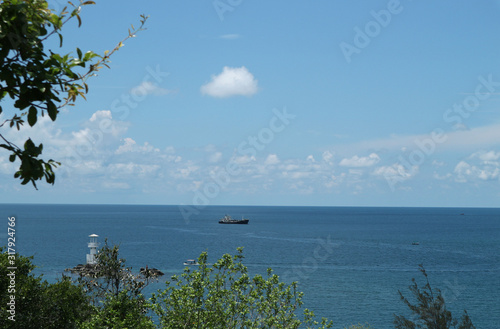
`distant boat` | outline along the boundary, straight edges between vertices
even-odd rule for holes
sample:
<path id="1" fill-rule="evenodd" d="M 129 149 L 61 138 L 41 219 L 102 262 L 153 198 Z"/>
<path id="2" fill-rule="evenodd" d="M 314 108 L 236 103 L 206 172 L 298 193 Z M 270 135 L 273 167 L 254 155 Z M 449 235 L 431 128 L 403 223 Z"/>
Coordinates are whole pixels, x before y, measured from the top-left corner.
<path id="1" fill-rule="evenodd" d="M 411 243 L 413 244 L 411 245 L 417 245 L 421 244 L 417 241 L 415 241 Z"/>
<path id="2" fill-rule="evenodd" d="M 241 220 L 234 219 L 230 216 L 226 214 L 223 218 L 219 220 L 219 223 L 222 224 L 248 224 L 249 220 L 250 219 L 246 219 L 242 218 Z"/>
<path id="3" fill-rule="evenodd" d="M 199 265 L 199 263 L 197 263 L 197 261 L 193 259 L 189 259 L 187 260 L 182 264 L 188 266 L 195 265 Z"/>

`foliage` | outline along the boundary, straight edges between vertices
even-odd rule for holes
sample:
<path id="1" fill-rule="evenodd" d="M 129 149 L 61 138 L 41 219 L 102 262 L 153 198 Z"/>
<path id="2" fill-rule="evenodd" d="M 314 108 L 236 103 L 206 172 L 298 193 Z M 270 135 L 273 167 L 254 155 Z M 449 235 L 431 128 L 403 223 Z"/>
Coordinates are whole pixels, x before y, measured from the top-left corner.
<path id="1" fill-rule="evenodd" d="M 5 0 L 0 2 L 0 102 L 8 97 L 13 100 L 13 106 L 18 112 L 0 124 L 0 129 L 8 123 L 9 127 L 19 129 L 27 121 L 30 126 L 34 126 L 40 116 L 48 115 L 51 120 L 55 121 L 61 107 L 74 105 L 78 97 L 84 98 L 88 91 L 87 79 L 92 76 L 104 66 L 108 67 L 110 56 L 120 48 L 127 39 L 133 37 L 135 33 L 142 30 L 147 17 L 142 14 L 140 28 L 129 30 L 129 35 L 110 52 L 106 50 L 102 56 L 90 51 L 84 53 L 77 47 L 76 56 L 71 54 L 59 54 L 45 49 L 44 42 L 52 36 L 58 35 L 60 48 L 63 43 L 62 28 L 70 20 L 76 18 L 81 26 L 80 10 L 82 6 L 94 4 L 94 1 L 80 1 L 79 6 L 74 6 L 70 1 L 71 11 L 66 7 L 58 14 L 48 8 L 48 2 L 43 0 Z M 0 146 L 11 153 L 9 160 L 14 163 L 18 159 L 21 163 L 14 177 L 20 179 L 23 185 L 31 182 L 36 189 L 36 180 L 45 179 L 47 183 L 54 184 L 55 180 L 54 168 L 61 164 L 51 159 L 46 161 L 39 158 L 43 150 L 43 144 L 36 145 L 31 139 L 26 140 L 22 148 L 9 141 L 0 132 L 0 139 L 4 141 Z M 4 111 L 0 105 L 0 115 Z"/>
<path id="2" fill-rule="evenodd" d="M 86 322 L 80 326 L 81 329 L 120 328 L 139 328 L 144 329 L 155 328 L 151 318 L 144 313 L 144 306 L 136 300 L 131 298 L 129 294 L 125 291 L 120 291 L 117 296 L 111 294 L 107 295 L 101 308 Z"/>
<path id="3" fill-rule="evenodd" d="M 331 323 L 324 319 L 319 323 L 314 320 L 314 313 L 305 308 L 303 322 L 298 318 L 296 312 L 302 305 L 302 293 L 298 292 L 296 282 L 289 285 L 279 281 L 279 277 L 269 269 L 265 278 L 260 275 L 255 275 L 252 279 L 248 274 L 248 270 L 242 263 L 242 248 L 238 248 L 238 253 L 234 256 L 226 254 L 210 267 L 207 263 L 207 252 L 202 253 L 198 259 L 199 268 L 195 270 L 187 268 L 181 276 L 172 276 L 171 281 L 166 282 L 167 288 L 153 295 L 150 300 L 153 309 L 160 319 L 162 328 L 298 328 L 302 324 L 309 328 L 313 325 L 319 325 L 323 328 L 331 327 Z"/>
<path id="4" fill-rule="evenodd" d="M 38 328 L 43 324 L 43 328 L 77 328 L 79 323 L 83 322 L 92 313 L 93 308 L 89 303 L 89 299 L 81 286 L 73 284 L 67 277 L 55 283 L 49 284 L 40 276 L 36 277 L 32 272 L 35 268 L 32 262 L 32 257 L 25 257 L 18 254 L 10 255 L 0 247 L 0 292 L 0 328 L 21 328 L 25 329 Z M 10 300 L 10 296 L 15 296 L 15 322 L 7 319 L 14 314 L 9 313 L 10 308 L 7 304 Z M 13 271 L 15 275 L 13 286 L 11 282 L 11 277 L 6 276 Z M 15 258 L 15 270 L 7 269 L 13 265 L 9 262 Z"/>
<path id="5" fill-rule="evenodd" d="M 395 316 L 394 322 L 396 329 L 413 329 L 417 328 L 438 329 L 447 329 L 451 328 L 466 329 L 476 329 L 466 311 L 464 313 L 459 324 L 457 319 L 453 318 L 452 314 L 446 307 L 445 301 L 439 289 L 434 290 L 432 289 L 426 272 L 422 265 L 420 265 L 420 271 L 424 276 L 426 283 L 422 289 L 420 289 L 415 279 L 411 279 L 413 283 L 409 288 L 416 299 L 417 303 L 413 304 L 399 291 L 401 300 L 405 303 L 414 315 L 412 319 L 408 319 L 403 316 Z"/>
<path id="6" fill-rule="evenodd" d="M 116 297 L 125 290 L 129 294 L 137 297 L 148 283 L 139 275 L 134 275 L 130 267 L 125 266 L 126 260 L 119 257 L 119 245 L 114 245 L 110 246 L 106 238 L 104 245 L 98 252 L 96 257 L 97 261 L 91 275 L 80 275 L 79 282 L 86 286 L 88 291 L 93 293 L 93 296 L 97 299 L 101 299 L 109 295 Z"/>
<path id="7" fill-rule="evenodd" d="M 314 312 L 305 309 L 301 318 L 297 314 L 303 304 L 302 293 L 297 291 L 297 282 L 288 285 L 280 281 L 278 276 L 269 268 L 265 277 L 259 275 L 249 276 L 247 267 L 242 264 L 244 250 L 239 247 L 236 255 L 225 254 L 211 266 L 207 262 L 207 252 L 202 253 L 198 259 L 199 267 L 193 270 L 187 267 L 180 276 L 174 275 L 166 284 L 167 288 L 152 295 L 148 304 L 141 292 L 148 283 L 150 278 L 132 274 L 131 269 L 126 267 L 124 259 L 119 258 L 119 246 L 109 246 L 106 240 L 97 257 L 97 262 L 93 276 L 81 276 L 77 285 L 68 276 L 51 285 L 33 274 L 35 267 L 32 262 L 33 257 L 25 257 L 17 254 L 10 255 L 0 247 L 0 291 L 9 292 L 0 294 L 0 328 L 63 328 L 98 329 L 139 328 L 152 329 L 156 327 L 148 310 L 152 309 L 156 313 L 161 328 L 323 328 L 332 328 L 332 322 L 324 318 L 316 322 Z M 446 308 L 444 298 L 439 290 L 431 288 L 426 271 L 419 265 L 426 283 L 421 289 L 414 278 L 409 288 L 417 301 L 414 305 L 399 291 L 401 299 L 411 310 L 413 317 L 395 316 L 395 329 L 414 329 L 418 328 L 437 329 L 476 329 L 466 311 L 458 322 Z M 11 316 L 8 304 L 11 294 L 15 296 L 15 322 L 7 319 Z M 369 325 L 357 324 L 345 329 L 370 329 Z M 15 267 L 15 284 L 12 286 L 9 267 Z"/>
<path id="8" fill-rule="evenodd" d="M 86 289 L 92 299 L 93 304 L 97 306 L 97 311 L 90 320 L 81 327 L 84 328 L 152 328 L 153 324 L 150 318 L 146 315 L 147 307 L 146 301 L 144 297 L 141 293 L 148 283 L 148 279 L 133 274 L 130 268 L 125 266 L 125 259 L 119 258 L 119 246 L 115 245 L 109 246 L 106 238 L 104 246 L 99 251 L 97 255 L 97 263 L 92 276 L 80 276 L 79 281 Z"/>

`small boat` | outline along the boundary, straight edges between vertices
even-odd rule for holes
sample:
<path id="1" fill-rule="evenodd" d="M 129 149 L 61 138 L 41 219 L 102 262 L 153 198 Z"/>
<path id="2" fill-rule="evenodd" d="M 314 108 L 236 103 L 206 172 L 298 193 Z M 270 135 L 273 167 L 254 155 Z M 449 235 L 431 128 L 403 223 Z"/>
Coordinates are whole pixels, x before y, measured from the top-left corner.
<path id="1" fill-rule="evenodd" d="M 182 264 L 188 266 L 195 265 L 199 265 L 199 263 L 197 263 L 197 261 L 193 259 L 189 259 L 187 260 Z"/>
<path id="2" fill-rule="evenodd" d="M 413 244 L 411 245 L 417 245 L 421 244 L 417 241 L 415 241 L 411 243 Z"/>
<path id="3" fill-rule="evenodd" d="M 219 220 L 219 224 L 248 224 L 249 220 L 250 219 L 246 219 L 242 218 L 241 220 L 234 219 L 230 216 L 226 214 L 223 218 Z"/>

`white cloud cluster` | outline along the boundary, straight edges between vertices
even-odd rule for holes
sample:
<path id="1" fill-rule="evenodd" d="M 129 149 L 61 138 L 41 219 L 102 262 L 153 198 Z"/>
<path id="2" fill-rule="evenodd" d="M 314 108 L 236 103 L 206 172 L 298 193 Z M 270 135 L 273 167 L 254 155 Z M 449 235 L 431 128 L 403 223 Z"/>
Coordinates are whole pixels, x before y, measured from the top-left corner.
<path id="1" fill-rule="evenodd" d="M 407 168 L 402 165 L 397 163 L 390 165 L 377 167 L 372 173 L 373 175 L 382 177 L 390 181 L 392 180 L 397 181 L 404 181 L 409 179 L 413 177 L 417 174 L 419 170 L 418 166 L 412 166 L 411 168 Z"/>
<path id="2" fill-rule="evenodd" d="M 372 166 L 376 164 L 380 161 L 380 157 L 376 154 L 372 152 L 369 156 L 365 157 L 360 157 L 356 155 L 350 158 L 345 158 L 341 160 L 340 165 L 340 166 L 353 167 L 368 167 Z"/>
<path id="3" fill-rule="evenodd" d="M 497 152 L 493 151 L 481 151 L 473 153 L 467 160 L 460 161 L 455 167 L 453 173 L 455 176 L 455 181 L 462 183 L 465 183 L 469 181 L 483 181 L 500 180 L 500 162 L 498 161 L 500 158 L 500 152 Z"/>
<path id="4" fill-rule="evenodd" d="M 300 157 L 286 157 L 277 150 L 269 153 L 261 151 L 251 155 L 234 153 L 233 149 L 222 149 L 214 145 L 178 151 L 174 147 L 153 145 L 147 141 L 138 142 L 128 135 L 129 123 L 114 119 L 111 111 L 96 111 L 76 131 L 61 131 L 46 117 L 41 119 L 35 127 L 23 127 L 20 132 L 6 130 L 5 136 L 19 145 L 29 136 L 38 143 L 44 142 L 44 158 L 53 158 L 64 163 L 57 171 L 58 179 L 57 186 L 66 186 L 76 193 L 89 193 L 102 189 L 106 192 L 128 190 L 132 193 L 143 193 L 159 195 L 169 194 L 189 198 L 209 184 L 218 184 L 221 193 L 246 195 L 264 193 L 308 195 L 317 193 L 336 194 L 358 194 L 385 191 L 391 194 L 391 186 L 400 190 L 411 190 L 417 182 L 426 181 L 423 185 L 458 186 L 464 183 L 497 185 L 500 178 L 500 151 L 492 146 L 463 156 L 460 161 L 453 161 L 437 151 L 417 164 L 400 156 L 401 149 L 383 153 L 365 152 L 347 156 L 336 149 L 315 153 L 307 153 Z M 5 157 L 0 159 L 0 171 L 12 186 L 19 184 L 11 179 L 15 167 Z M 228 173 L 227 165 L 230 160 L 236 167 L 235 173 Z"/>
<path id="5" fill-rule="evenodd" d="M 213 76 L 211 81 L 201 87 L 201 94 L 207 95 L 218 98 L 225 98 L 238 95 L 247 96 L 254 95 L 258 90 L 258 83 L 253 74 L 249 72 L 247 68 L 243 66 L 238 68 L 233 68 L 225 66 L 220 74 Z"/>
<path id="6" fill-rule="evenodd" d="M 147 142 L 145 142 L 143 146 L 140 146 L 131 138 L 128 137 L 124 139 L 124 144 L 119 146 L 115 153 L 118 154 L 126 153 L 131 152 L 146 153 L 153 152 L 157 152 L 161 151 L 157 148 L 155 148 Z"/>
<path id="7" fill-rule="evenodd" d="M 280 163 L 280 161 L 277 155 L 275 154 L 269 154 L 264 162 L 265 165 L 276 165 Z"/>

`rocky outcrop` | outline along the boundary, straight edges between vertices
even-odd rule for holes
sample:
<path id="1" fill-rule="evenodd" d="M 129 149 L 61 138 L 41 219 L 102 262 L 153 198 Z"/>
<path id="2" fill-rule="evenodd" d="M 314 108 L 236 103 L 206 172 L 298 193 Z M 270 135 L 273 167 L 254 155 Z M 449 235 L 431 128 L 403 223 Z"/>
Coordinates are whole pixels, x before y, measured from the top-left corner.
<path id="1" fill-rule="evenodd" d="M 159 270 L 155 268 L 151 268 L 145 267 L 147 268 L 140 268 L 140 273 L 146 277 L 157 277 L 162 276 L 165 274 Z"/>
<path id="2" fill-rule="evenodd" d="M 65 271 L 70 272 L 74 274 L 78 274 L 82 276 L 87 276 L 96 277 L 99 269 L 98 268 L 96 264 L 88 264 L 82 265 L 84 264 L 79 264 L 74 267 L 65 269 Z"/>

